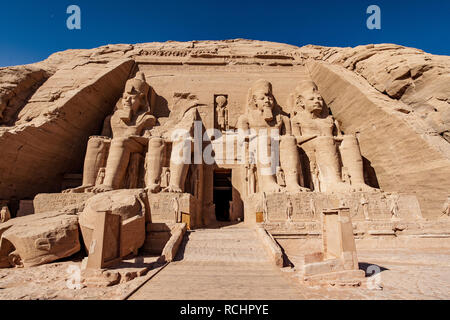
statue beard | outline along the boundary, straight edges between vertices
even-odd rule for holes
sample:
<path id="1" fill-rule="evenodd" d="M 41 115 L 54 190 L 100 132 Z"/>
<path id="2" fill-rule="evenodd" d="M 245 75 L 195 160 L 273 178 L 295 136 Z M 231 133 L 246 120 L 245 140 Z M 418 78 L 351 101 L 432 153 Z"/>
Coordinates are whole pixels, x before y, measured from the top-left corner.
<path id="1" fill-rule="evenodd" d="M 268 122 L 273 120 L 273 113 L 271 108 L 269 107 L 264 107 L 263 110 L 263 114 L 265 121 L 267 121 Z"/>

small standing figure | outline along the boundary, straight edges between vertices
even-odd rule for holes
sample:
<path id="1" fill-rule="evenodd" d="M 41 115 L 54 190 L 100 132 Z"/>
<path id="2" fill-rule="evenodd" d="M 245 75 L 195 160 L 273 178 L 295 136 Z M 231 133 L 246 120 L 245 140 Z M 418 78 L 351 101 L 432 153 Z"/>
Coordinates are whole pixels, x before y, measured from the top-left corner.
<path id="1" fill-rule="evenodd" d="M 394 194 L 394 195 L 391 196 L 390 205 L 391 220 L 398 220 L 399 218 L 398 212 L 399 210 L 398 204 L 399 196 Z"/>
<path id="2" fill-rule="evenodd" d="M 256 192 L 256 180 L 255 176 L 256 170 L 256 163 L 255 165 L 253 154 L 250 154 L 250 158 L 249 163 L 245 165 L 246 173 L 246 178 L 248 189 L 248 194 L 252 194 Z"/>
<path id="3" fill-rule="evenodd" d="M 282 187 L 286 187 L 285 175 L 284 172 L 280 166 L 277 166 L 276 176 L 278 185 Z"/>
<path id="4" fill-rule="evenodd" d="M 264 191 L 262 194 L 263 210 L 263 217 L 265 222 L 268 222 L 268 209 L 266 193 Z"/>
<path id="5" fill-rule="evenodd" d="M 161 179 L 161 187 L 163 188 L 168 187 L 170 176 L 170 172 L 168 167 L 164 167 L 162 168 Z"/>
<path id="6" fill-rule="evenodd" d="M 366 221 L 370 220 L 368 208 L 368 200 L 362 195 L 360 199 L 360 204 L 362 208 L 364 216 Z"/>
<path id="7" fill-rule="evenodd" d="M 179 198 L 175 197 L 172 200 L 172 206 L 174 214 L 175 222 L 179 223 L 181 222 L 181 218 L 178 199 Z"/>
<path id="8" fill-rule="evenodd" d="M 293 209 L 293 205 L 291 200 L 288 196 L 287 201 L 286 210 L 287 220 L 289 223 L 292 222 Z"/>
<path id="9" fill-rule="evenodd" d="M 229 201 L 229 220 L 232 221 L 234 220 L 232 220 L 233 218 L 233 201 Z"/>
<path id="10" fill-rule="evenodd" d="M 442 214 L 441 217 L 443 216 L 450 217 L 450 196 L 448 196 L 446 202 L 445 202 L 442 210 Z"/>
<path id="11" fill-rule="evenodd" d="M 11 215 L 9 209 L 6 205 L 5 205 L 1 207 L 0 212 L 0 223 L 3 223 L 11 219 Z"/>
<path id="12" fill-rule="evenodd" d="M 107 168 L 103 167 L 101 168 L 100 168 L 97 176 L 96 185 L 100 185 L 104 183 L 103 182 L 105 177 L 105 169 Z"/>
<path id="13" fill-rule="evenodd" d="M 216 109 L 217 117 L 218 129 L 222 131 L 225 131 L 229 129 L 228 122 L 228 110 L 226 106 L 227 104 L 227 97 L 223 95 L 218 95 L 215 100 L 216 104 Z"/>
<path id="14" fill-rule="evenodd" d="M 310 208 L 312 216 L 315 216 L 316 214 L 315 202 L 312 196 L 310 199 Z"/>
<path id="15" fill-rule="evenodd" d="M 314 191 L 319 192 L 321 192 L 320 179 L 319 177 L 320 175 L 319 169 L 316 163 L 314 162 L 310 162 L 311 172 Z"/>

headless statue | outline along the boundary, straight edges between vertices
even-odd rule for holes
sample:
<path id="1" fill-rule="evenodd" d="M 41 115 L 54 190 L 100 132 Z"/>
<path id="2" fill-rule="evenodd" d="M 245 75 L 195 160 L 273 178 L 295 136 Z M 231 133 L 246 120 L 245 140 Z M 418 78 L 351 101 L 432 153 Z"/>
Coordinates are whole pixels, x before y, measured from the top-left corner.
<path id="1" fill-rule="evenodd" d="M 287 116 L 280 114 L 274 115 L 274 109 L 276 105 L 275 99 L 272 93 L 272 86 L 270 82 L 263 80 L 258 80 L 253 84 L 248 93 L 246 113 L 240 116 L 238 120 L 238 129 L 245 135 L 250 136 L 254 133 L 256 136 L 252 137 L 259 139 L 258 148 L 266 148 L 266 150 L 259 150 L 256 163 L 259 180 L 259 190 L 262 192 L 280 192 L 281 188 L 277 182 L 275 168 L 272 168 L 275 155 L 271 155 L 271 145 L 273 142 L 271 136 L 271 130 L 277 130 L 281 137 L 279 155 L 280 153 L 280 164 L 285 174 L 286 188 L 288 191 L 297 192 L 308 190 L 300 186 L 299 182 L 300 166 L 300 160 L 295 138 L 291 133 L 291 125 Z M 267 155 L 271 159 L 261 159 L 261 154 Z"/>
<path id="2" fill-rule="evenodd" d="M 64 192 L 79 192 L 90 191 L 95 193 L 113 190 L 120 189 L 124 179 L 132 153 L 143 153 L 148 140 L 147 138 L 143 137 L 144 131 L 152 128 L 156 121 L 155 117 L 151 115 L 151 111 L 148 99 L 148 95 L 151 88 L 146 82 L 143 73 L 138 73 L 135 78 L 131 79 L 126 82 L 125 89 L 122 97 L 118 102 L 112 116 L 108 117 L 112 134 L 112 139 L 102 136 L 91 137 L 88 143 L 83 172 L 83 183 L 81 187 L 67 190 Z M 103 181 L 101 185 L 95 185 L 97 179 L 98 173 L 102 167 L 105 167 Z M 103 132 L 107 132 L 109 126 L 104 126 Z"/>
<path id="3" fill-rule="evenodd" d="M 303 148 L 314 168 L 319 170 L 320 174 L 320 191 L 325 192 L 371 191 L 376 190 L 365 184 L 363 170 L 363 163 L 357 138 L 353 135 L 342 135 L 337 122 L 330 114 L 315 84 L 311 81 L 303 81 L 296 87 L 295 92 L 290 96 L 294 105 L 294 116 L 291 120 L 293 134 L 297 139 L 298 144 Z M 342 165 L 347 168 L 349 184 L 342 182 L 342 170 L 340 160 L 342 158 Z M 312 176 L 317 176 L 317 172 L 311 172 Z"/>
<path id="4" fill-rule="evenodd" d="M 192 151 L 194 123 L 199 117 L 197 109 L 199 102 L 196 96 L 188 93 L 176 93 L 174 95 L 174 100 L 173 104 L 169 106 L 170 112 L 169 118 L 162 125 L 153 127 L 150 132 L 151 136 L 148 143 L 148 151 L 146 157 L 147 170 L 146 175 L 146 185 L 149 191 L 156 193 L 160 191 L 165 192 L 169 192 L 180 193 L 184 192 L 184 188 L 191 161 Z M 165 165 L 169 159 L 169 171 L 167 173 L 167 186 L 161 188 L 161 179 L 162 169 Z M 170 148 L 171 144 L 170 158 L 166 160 L 166 148 Z"/>

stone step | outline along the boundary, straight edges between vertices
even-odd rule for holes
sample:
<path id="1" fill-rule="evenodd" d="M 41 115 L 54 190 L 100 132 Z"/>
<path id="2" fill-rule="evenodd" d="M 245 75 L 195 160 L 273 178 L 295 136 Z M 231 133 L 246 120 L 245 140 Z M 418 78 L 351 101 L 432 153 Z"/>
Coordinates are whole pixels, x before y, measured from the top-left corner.
<path id="1" fill-rule="evenodd" d="M 251 247 L 258 248 L 262 248 L 262 246 L 256 239 L 246 240 L 231 240 L 221 241 L 213 240 L 207 239 L 209 240 L 195 239 L 189 239 L 188 241 L 190 247 L 200 247 L 198 246 L 209 248 L 238 248 L 236 249 L 243 248 Z"/>
<path id="2" fill-rule="evenodd" d="M 232 263 L 236 262 L 243 263 L 268 263 L 268 256 L 263 245 L 258 238 L 256 233 L 253 229 L 241 228 L 227 228 L 225 229 L 220 228 L 216 229 L 201 229 L 189 232 L 185 236 L 179 250 L 177 259 L 192 262 L 203 262 Z"/>

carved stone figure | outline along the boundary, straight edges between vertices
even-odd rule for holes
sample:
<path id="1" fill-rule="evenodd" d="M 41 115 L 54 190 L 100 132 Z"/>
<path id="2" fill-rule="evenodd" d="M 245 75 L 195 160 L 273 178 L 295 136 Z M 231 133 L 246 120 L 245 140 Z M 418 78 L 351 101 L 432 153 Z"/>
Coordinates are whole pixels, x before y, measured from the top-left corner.
<path id="1" fill-rule="evenodd" d="M 293 205 L 291 200 L 288 196 L 287 200 L 286 211 L 287 221 L 290 222 L 292 221 L 293 209 Z"/>
<path id="2" fill-rule="evenodd" d="M 357 138 L 352 135 L 342 135 L 337 122 L 330 114 L 315 84 L 311 81 L 302 81 L 296 88 L 294 94 L 290 97 L 295 109 L 294 116 L 291 120 L 293 133 L 296 137 L 298 142 L 305 151 L 311 162 L 315 162 L 320 169 L 320 188 L 322 192 L 331 192 L 335 191 L 342 192 L 353 190 L 366 191 L 374 191 L 374 189 L 365 184 L 364 180 L 362 159 Z M 340 163 L 340 159 L 342 159 L 343 166 L 347 168 L 348 176 L 351 177 L 351 187 L 342 181 L 342 171 Z M 318 174 L 312 172 L 313 177 Z"/>
<path id="3" fill-rule="evenodd" d="M 181 222 L 181 216 L 180 211 L 179 202 L 177 197 L 173 197 L 175 198 L 172 198 L 172 207 L 174 215 L 175 222 Z"/>
<path id="4" fill-rule="evenodd" d="M 96 183 L 94 184 L 99 185 L 103 184 L 103 183 L 105 176 L 105 169 L 104 167 L 99 169 L 96 181 Z"/>
<path id="5" fill-rule="evenodd" d="M 248 195 L 252 194 L 256 192 L 256 176 L 255 178 L 256 170 L 256 163 L 255 165 L 253 154 L 250 154 L 250 158 L 249 162 L 245 165 L 246 175 L 247 189 L 247 193 Z"/>
<path id="6" fill-rule="evenodd" d="M 312 181 L 313 185 L 314 191 L 319 192 L 321 192 L 320 177 L 320 171 L 315 161 L 311 161 L 310 164 Z"/>
<path id="7" fill-rule="evenodd" d="M 310 208 L 312 216 L 315 216 L 316 214 L 316 210 L 314 198 L 311 197 L 310 200 Z"/>
<path id="8" fill-rule="evenodd" d="M 262 196 L 263 210 L 263 217 L 265 222 L 268 222 L 268 210 L 267 197 L 265 192 L 262 192 Z"/>
<path id="9" fill-rule="evenodd" d="M 112 132 L 112 139 L 105 137 L 94 137 L 89 140 L 85 160 L 83 172 L 83 183 L 81 187 L 69 190 L 66 192 L 78 192 L 91 191 L 97 193 L 116 189 L 120 188 L 126 173 L 130 159 L 131 153 L 143 153 L 145 147 L 148 139 L 143 137 L 144 131 L 152 128 L 156 121 L 155 117 L 151 115 L 151 110 L 148 97 L 150 86 L 146 83 L 144 73 L 138 73 L 135 78 L 131 79 L 126 82 L 125 89 L 122 98 L 118 102 L 115 110 L 110 119 L 110 124 Z M 105 166 L 105 176 L 102 185 L 94 185 L 99 169 Z M 109 148 L 108 152 L 105 150 Z"/>
<path id="10" fill-rule="evenodd" d="M 174 92 L 173 100 L 173 104 L 169 106 L 170 114 L 164 123 L 151 129 L 150 133 L 152 137 L 149 142 L 146 162 L 150 172 L 147 172 L 147 187 L 153 192 L 158 192 L 160 185 L 160 178 L 163 165 L 166 161 L 165 156 L 165 145 L 171 145 L 171 150 L 169 158 L 170 177 L 168 186 L 162 189 L 163 192 L 169 192 L 180 193 L 184 192 L 184 187 L 191 162 L 193 138 L 194 122 L 199 119 L 197 108 L 200 104 L 196 96 L 189 93 Z"/>
<path id="11" fill-rule="evenodd" d="M 278 165 L 277 170 L 277 181 L 278 185 L 282 186 L 280 187 L 285 187 L 286 185 L 284 173 L 282 169 Z"/>
<path id="12" fill-rule="evenodd" d="M 229 129 L 229 121 L 228 108 L 226 107 L 227 103 L 227 97 L 222 95 L 218 95 L 220 96 L 217 96 L 215 101 L 216 103 L 216 111 L 217 117 L 218 129 L 222 131 L 225 131 Z"/>
<path id="13" fill-rule="evenodd" d="M 399 196 L 395 194 L 394 194 L 390 196 L 389 206 L 389 210 L 391 214 L 391 219 L 393 220 L 397 220 L 399 219 L 399 215 L 398 213 L 399 209 L 398 204 Z"/>
<path id="14" fill-rule="evenodd" d="M 168 186 L 170 179 L 170 169 L 168 167 L 164 167 L 162 168 L 161 181 L 161 187 L 163 187 L 163 188 Z"/>
<path id="15" fill-rule="evenodd" d="M 364 196 L 362 193 L 360 200 L 360 204 L 362 208 L 365 219 L 366 220 L 370 220 L 369 214 L 368 207 L 369 202 L 368 201 Z"/>
<path id="16" fill-rule="evenodd" d="M 277 184 L 274 164 L 278 161 L 276 154 L 271 155 L 271 146 L 274 142 L 271 136 L 271 129 L 277 130 L 281 138 L 279 150 L 280 159 L 280 163 L 285 175 L 287 190 L 295 192 L 306 190 L 299 185 L 300 161 L 295 139 L 291 134 L 291 126 L 288 117 L 275 110 L 279 114 L 274 115 L 275 107 L 277 107 L 272 91 L 272 86 L 270 82 L 263 80 L 257 80 L 251 87 L 248 93 L 246 113 L 240 116 L 238 120 L 238 128 L 242 134 L 248 135 L 250 139 L 258 139 L 258 147 L 266 150 L 259 150 L 257 161 L 257 166 L 259 181 L 259 190 L 266 192 L 277 192 L 281 191 L 281 187 Z M 262 154 L 267 156 L 270 159 L 260 159 Z M 256 136 L 249 136 L 252 134 Z"/>
<path id="17" fill-rule="evenodd" d="M 0 223 L 3 223 L 11 219 L 11 215 L 8 207 L 5 205 L 0 208 Z"/>

